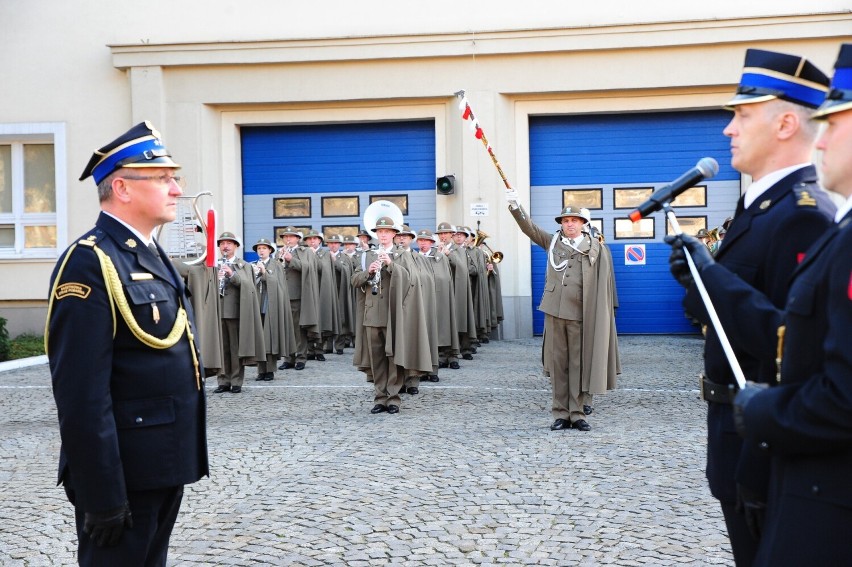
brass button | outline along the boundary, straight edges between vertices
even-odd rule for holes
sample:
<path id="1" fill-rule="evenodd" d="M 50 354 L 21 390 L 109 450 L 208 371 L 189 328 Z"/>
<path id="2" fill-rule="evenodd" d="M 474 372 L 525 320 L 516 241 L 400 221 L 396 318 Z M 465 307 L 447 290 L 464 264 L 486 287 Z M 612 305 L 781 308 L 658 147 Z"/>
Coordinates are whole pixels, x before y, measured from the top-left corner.
<path id="1" fill-rule="evenodd" d="M 135 419 L 135 423 L 139 424 L 143 422 L 143 418 L 141 417 L 136 417 Z"/>

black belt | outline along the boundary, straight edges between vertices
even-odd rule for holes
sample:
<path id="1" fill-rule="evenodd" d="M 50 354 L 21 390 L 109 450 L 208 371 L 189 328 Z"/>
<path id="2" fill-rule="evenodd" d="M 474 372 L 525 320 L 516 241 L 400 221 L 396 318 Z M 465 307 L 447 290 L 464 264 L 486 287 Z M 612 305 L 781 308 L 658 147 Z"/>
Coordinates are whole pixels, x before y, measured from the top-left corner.
<path id="1" fill-rule="evenodd" d="M 720 384 L 712 382 L 702 375 L 700 378 L 700 384 L 701 396 L 705 401 L 710 402 L 724 404 L 732 404 L 734 398 L 739 388 L 734 384 Z"/>

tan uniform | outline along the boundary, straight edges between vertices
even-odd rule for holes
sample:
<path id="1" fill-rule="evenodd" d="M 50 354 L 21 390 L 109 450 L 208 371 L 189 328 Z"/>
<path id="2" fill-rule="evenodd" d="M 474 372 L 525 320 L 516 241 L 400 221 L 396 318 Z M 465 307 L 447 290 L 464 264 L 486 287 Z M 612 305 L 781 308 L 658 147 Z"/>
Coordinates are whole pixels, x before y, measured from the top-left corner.
<path id="1" fill-rule="evenodd" d="M 601 393 L 615 387 L 615 377 L 620 371 L 614 317 L 615 298 L 611 256 L 603 251 L 601 243 L 584 234 L 573 248 L 560 233 L 547 232 L 533 223 L 523 209 L 509 209 L 522 231 L 534 242 L 549 251 L 545 285 L 539 309 L 546 314 L 542 357 L 545 374 L 551 376 L 553 383 L 552 415 L 557 419 L 568 419 L 573 422 L 586 418 L 582 406 L 591 404 L 590 394 Z"/>

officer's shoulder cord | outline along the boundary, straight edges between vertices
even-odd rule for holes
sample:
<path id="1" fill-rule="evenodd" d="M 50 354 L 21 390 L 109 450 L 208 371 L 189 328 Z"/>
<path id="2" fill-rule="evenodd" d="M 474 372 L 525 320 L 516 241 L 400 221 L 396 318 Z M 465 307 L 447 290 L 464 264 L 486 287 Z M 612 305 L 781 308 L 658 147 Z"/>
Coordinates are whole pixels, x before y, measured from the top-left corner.
<path id="1" fill-rule="evenodd" d="M 156 349 L 168 349 L 175 345 L 181 338 L 185 331 L 189 342 L 194 365 L 197 385 L 200 389 L 200 379 L 199 364 L 194 343 L 194 336 L 191 330 L 187 314 L 179 299 L 179 306 L 173 327 L 165 338 L 161 339 L 144 331 L 136 320 L 125 297 L 123 285 L 112 261 L 109 256 L 93 243 L 89 244 L 88 241 L 83 241 L 87 246 L 91 246 L 98 258 L 103 276 L 113 318 L 113 339 L 117 330 L 115 308 L 117 307 L 129 329 L 138 340 L 147 346 Z M 66 263 L 77 244 L 69 249 L 56 277 L 49 302 L 45 336 L 45 351 L 47 352 L 48 335 L 47 330 L 50 319 L 50 314 L 57 286 Z"/>

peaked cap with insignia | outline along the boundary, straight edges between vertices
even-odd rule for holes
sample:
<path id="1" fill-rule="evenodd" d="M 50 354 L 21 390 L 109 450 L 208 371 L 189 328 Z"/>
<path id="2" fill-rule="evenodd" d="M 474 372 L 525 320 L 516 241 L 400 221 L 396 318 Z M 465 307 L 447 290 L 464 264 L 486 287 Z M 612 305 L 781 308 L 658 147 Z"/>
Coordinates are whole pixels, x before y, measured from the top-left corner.
<path id="1" fill-rule="evenodd" d="M 81 182 L 91 175 L 97 184 L 116 170 L 123 168 L 179 168 L 180 166 L 172 160 L 169 151 L 164 147 L 159 133 L 148 120 L 138 124 L 108 144 L 95 151 L 79 179 Z"/>
<path id="2" fill-rule="evenodd" d="M 823 104 L 819 107 L 812 117 L 816 119 L 822 119 L 830 114 L 848 110 L 852 110 L 852 44 L 842 44 L 834 67 L 835 71 L 831 82 L 830 89 Z"/>
<path id="3" fill-rule="evenodd" d="M 774 99 L 781 99 L 810 108 L 817 108 L 823 101 L 828 90 L 829 80 L 825 74 L 804 57 L 757 49 L 747 49 L 745 61 L 740 82 L 735 95 L 724 107 L 730 110 L 737 105 L 762 102 Z"/>

